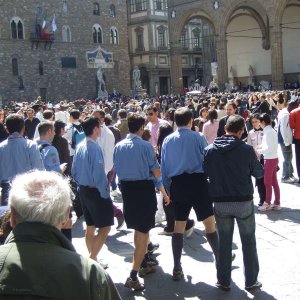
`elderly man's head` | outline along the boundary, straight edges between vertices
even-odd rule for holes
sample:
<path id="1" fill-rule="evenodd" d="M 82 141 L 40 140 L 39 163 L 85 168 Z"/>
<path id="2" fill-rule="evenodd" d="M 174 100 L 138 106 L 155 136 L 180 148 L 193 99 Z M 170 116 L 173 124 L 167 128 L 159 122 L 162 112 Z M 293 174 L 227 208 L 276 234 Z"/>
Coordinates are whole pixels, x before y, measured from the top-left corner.
<path id="1" fill-rule="evenodd" d="M 54 226 L 60 229 L 62 225 L 68 218 L 69 211 L 71 204 L 72 191 L 71 191 L 68 180 L 56 173 L 43 171 L 35 171 L 19 175 L 13 180 L 9 198 L 9 202 L 11 209 L 12 216 L 11 219 L 12 227 L 15 227 L 18 223 L 25 222 L 38 222 Z"/>

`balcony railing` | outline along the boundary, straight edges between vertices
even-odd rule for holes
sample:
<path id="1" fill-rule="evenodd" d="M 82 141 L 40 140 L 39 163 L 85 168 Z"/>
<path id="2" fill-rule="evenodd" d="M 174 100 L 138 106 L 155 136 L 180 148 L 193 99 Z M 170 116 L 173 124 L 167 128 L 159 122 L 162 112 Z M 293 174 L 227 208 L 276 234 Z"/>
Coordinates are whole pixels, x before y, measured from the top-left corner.
<path id="1" fill-rule="evenodd" d="M 44 41 L 53 42 L 55 39 L 54 34 L 50 33 L 31 33 L 30 36 L 31 41 Z"/>
<path id="2" fill-rule="evenodd" d="M 46 49 L 48 45 L 49 49 L 50 49 L 52 44 L 55 39 L 55 37 L 53 33 L 48 33 L 42 32 L 44 33 L 31 33 L 30 35 L 30 39 L 32 43 L 32 49 L 33 49 L 35 45 L 36 50 L 37 49 L 40 42 L 43 42 L 44 44 L 44 48 Z"/>

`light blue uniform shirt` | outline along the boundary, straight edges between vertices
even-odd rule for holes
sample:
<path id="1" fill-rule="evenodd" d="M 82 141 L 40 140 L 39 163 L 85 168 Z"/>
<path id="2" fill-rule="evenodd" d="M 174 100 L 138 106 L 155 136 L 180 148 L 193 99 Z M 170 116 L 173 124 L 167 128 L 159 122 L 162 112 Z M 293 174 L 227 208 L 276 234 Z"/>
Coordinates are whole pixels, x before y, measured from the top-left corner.
<path id="1" fill-rule="evenodd" d="M 107 177 L 105 173 L 104 160 L 102 152 L 100 146 L 96 142 L 89 138 L 86 138 L 85 140 L 77 145 L 73 160 L 72 168 L 71 172 L 76 181 L 79 185 L 88 186 L 95 186 L 101 194 L 101 197 L 106 199 L 109 198 L 109 194 Z"/>
<path id="2" fill-rule="evenodd" d="M 36 143 L 30 140 L 24 139 L 20 134 L 14 133 L 9 136 L 7 140 L 3 141 L 0 145 L 0 181 L 11 181 L 16 175 L 24 173 L 36 169 L 41 170 L 45 169 L 42 161 L 41 156 Z"/>
<path id="3" fill-rule="evenodd" d="M 155 154 L 153 147 L 150 143 L 143 140 L 138 136 L 134 134 L 128 134 L 126 138 L 120 142 L 115 146 L 114 155 L 114 167 L 119 179 L 125 181 L 150 180 L 155 180 L 152 171 L 155 169 L 159 169 L 160 167 Z"/>
<path id="4" fill-rule="evenodd" d="M 61 172 L 60 165 L 59 155 L 57 149 L 53 146 L 52 146 L 50 142 L 45 140 L 38 140 L 37 142 L 38 146 L 47 145 L 40 151 L 44 166 L 47 171 L 50 171 Z"/>
<path id="5" fill-rule="evenodd" d="M 170 190 L 171 178 L 174 176 L 180 175 L 184 173 L 192 174 L 195 173 L 204 173 L 203 165 L 204 157 L 204 149 L 208 144 L 205 138 L 202 133 L 196 132 L 190 129 L 186 128 L 178 128 L 175 132 L 165 138 L 162 146 L 161 157 L 161 167 L 162 177 L 164 185 L 169 192 Z"/>

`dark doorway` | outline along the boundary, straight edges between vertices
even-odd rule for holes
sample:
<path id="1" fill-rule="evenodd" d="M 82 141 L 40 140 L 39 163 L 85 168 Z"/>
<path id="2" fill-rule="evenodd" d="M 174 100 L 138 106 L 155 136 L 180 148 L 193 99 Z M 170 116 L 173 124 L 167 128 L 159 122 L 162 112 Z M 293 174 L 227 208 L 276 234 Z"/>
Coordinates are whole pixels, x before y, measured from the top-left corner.
<path id="1" fill-rule="evenodd" d="M 149 77 L 147 69 L 145 67 L 141 67 L 140 70 L 141 78 L 140 76 L 141 82 L 143 89 L 146 89 L 149 94 Z"/>
<path id="2" fill-rule="evenodd" d="M 42 100 L 42 101 L 46 101 L 47 99 L 47 88 L 40 88 L 40 96 Z"/>
<path id="3" fill-rule="evenodd" d="M 183 76 L 182 78 L 183 82 L 183 86 L 184 88 L 188 88 L 188 76 Z"/>
<path id="4" fill-rule="evenodd" d="M 161 77 L 159 78 L 160 88 L 160 95 L 165 95 L 169 94 L 168 87 L 168 77 Z"/>

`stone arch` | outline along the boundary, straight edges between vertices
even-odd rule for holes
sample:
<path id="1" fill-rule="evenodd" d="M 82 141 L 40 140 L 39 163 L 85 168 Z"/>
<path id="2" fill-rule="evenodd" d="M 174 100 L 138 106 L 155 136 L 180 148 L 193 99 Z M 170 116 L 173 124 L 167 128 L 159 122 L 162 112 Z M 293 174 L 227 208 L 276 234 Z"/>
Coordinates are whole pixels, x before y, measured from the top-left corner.
<path id="1" fill-rule="evenodd" d="M 241 16 L 241 14 L 235 15 L 235 12 L 241 9 L 246 11 L 249 13 L 244 15 L 249 15 L 255 19 L 258 24 L 262 34 L 262 45 L 263 49 L 268 50 L 270 49 L 270 38 L 269 21 L 269 17 L 265 8 L 259 3 L 255 0 L 246 3 L 242 3 L 238 0 L 236 0 L 229 8 L 225 13 L 223 19 L 222 19 L 219 27 L 220 31 L 219 33 L 221 36 L 226 35 L 227 28 L 231 21 L 238 16 Z"/>
<path id="2" fill-rule="evenodd" d="M 299 1 L 293 0 L 288 1 L 284 1 L 286 6 L 282 6 L 278 15 L 279 18 L 275 21 L 279 32 L 281 36 L 282 44 L 281 42 L 282 52 L 282 69 L 284 84 L 288 84 L 287 88 L 291 86 L 288 85 L 292 83 L 300 82 L 300 71 L 299 58 L 300 44 L 299 46 L 300 39 L 299 34 L 299 30 L 292 30 L 299 27 L 299 17 L 300 5 Z"/>
<path id="3" fill-rule="evenodd" d="M 191 9 L 185 11 L 182 13 L 177 13 L 176 18 L 176 20 L 172 22 L 172 30 L 170 33 L 170 40 L 171 42 L 176 44 L 180 41 L 181 35 L 181 33 L 186 24 L 191 20 L 195 18 L 201 18 L 203 19 L 211 25 L 215 33 L 216 33 L 215 22 L 211 15 L 202 8 L 198 9 L 200 7 L 197 6 L 193 7 L 189 8 Z"/>
<path id="4" fill-rule="evenodd" d="M 282 1 L 277 1 L 277 6 L 275 7 L 274 20 L 274 24 L 279 27 L 281 25 L 283 16 L 284 13 L 286 8 L 290 6 L 300 6 L 299 1 L 295 0 L 280 0 Z"/>

